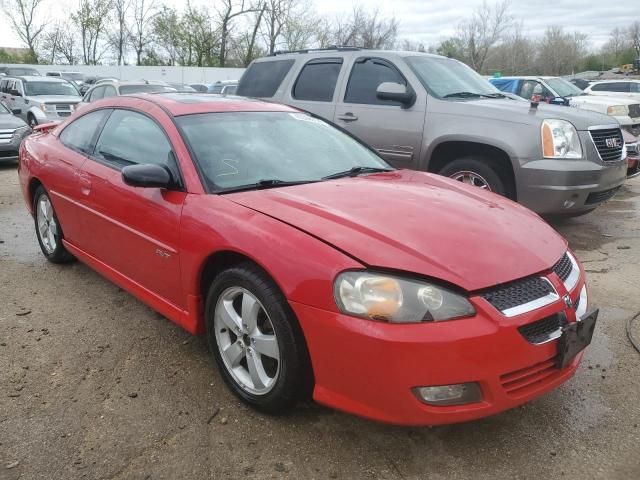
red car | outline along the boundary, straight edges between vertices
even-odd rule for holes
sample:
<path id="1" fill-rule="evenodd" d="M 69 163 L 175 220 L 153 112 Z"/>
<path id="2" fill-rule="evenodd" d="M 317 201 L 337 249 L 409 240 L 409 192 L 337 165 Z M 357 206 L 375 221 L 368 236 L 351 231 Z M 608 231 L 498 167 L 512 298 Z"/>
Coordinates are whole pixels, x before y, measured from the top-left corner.
<path id="1" fill-rule="evenodd" d="M 561 237 L 534 213 L 502 197 L 436 175 L 392 168 L 370 149 L 342 131 L 313 116 L 285 106 L 252 100 L 175 93 L 111 98 L 92 103 L 60 125 L 44 128 L 27 138 L 21 147 L 19 174 L 26 204 L 34 217 L 38 240 L 45 257 L 56 264 L 78 258 L 193 334 L 205 334 L 223 379 L 242 400 L 265 412 L 280 412 L 309 395 L 322 404 L 377 420 L 405 425 L 431 425 L 476 419 L 522 404 L 562 384 L 573 375 L 594 329 L 597 311 L 588 312 L 584 271 Z"/>

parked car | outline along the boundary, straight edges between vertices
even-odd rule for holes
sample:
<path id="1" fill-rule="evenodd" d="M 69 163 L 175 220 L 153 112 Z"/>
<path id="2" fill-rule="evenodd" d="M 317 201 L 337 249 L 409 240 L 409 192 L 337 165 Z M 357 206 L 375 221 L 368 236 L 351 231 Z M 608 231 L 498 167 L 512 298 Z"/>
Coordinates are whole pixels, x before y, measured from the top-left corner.
<path id="1" fill-rule="evenodd" d="M 175 92 L 176 89 L 165 84 L 146 81 L 124 81 L 102 80 L 95 84 L 92 88 L 87 91 L 82 100 L 82 105 L 88 104 L 101 99 L 115 96 L 139 93 L 168 92 Z"/>
<path id="2" fill-rule="evenodd" d="M 339 48 L 320 51 L 279 54 L 255 60 L 242 75 L 237 91 L 237 95 L 262 98 L 298 107 L 330 120 L 373 147 L 394 166 L 438 173 L 509 197 L 542 214 L 576 215 L 586 213 L 613 196 L 626 177 L 626 163 L 622 158 L 623 143 L 619 125 L 605 115 L 545 104 L 532 109 L 529 103 L 509 100 L 490 83 L 461 62 L 441 56 L 410 52 L 375 51 L 352 48 Z"/>
<path id="3" fill-rule="evenodd" d="M 94 85 L 98 84 L 105 81 L 111 81 L 118 82 L 119 79 L 112 77 L 88 76 L 86 76 L 83 84 L 79 87 L 80 93 L 84 96 L 89 89 Z"/>
<path id="4" fill-rule="evenodd" d="M 28 137 L 21 148 L 19 179 L 44 257 L 58 264 L 77 257 L 192 333 L 204 333 L 223 378 L 234 393 L 245 402 L 269 414 L 289 409 L 300 398 L 310 394 L 319 402 L 355 414 L 397 424 L 426 425 L 472 420 L 520 405 L 562 384 L 573 375 L 592 336 L 597 313 L 588 303 L 584 269 L 552 227 L 526 209 L 506 199 L 436 175 L 392 168 L 373 150 L 317 117 L 274 103 L 173 93 L 104 99 L 89 106 L 59 126 Z"/>
<path id="5" fill-rule="evenodd" d="M 0 102 L 0 165 L 11 162 L 17 162 L 19 147 L 22 141 L 31 131 L 29 127 L 23 120 L 16 116 L 14 116 L 12 111 L 2 102 Z"/>
<path id="6" fill-rule="evenodd" d="M 640 102 L 629 98 L 619 97 L 608 97 L 591 95 L 588 91 L 583 91 L 565 79 L 558 77 L 541 76 L 537 77 L 531 76 L 524 77 L 511 77 L 493 78 L 489 81 L 503 92 L 509 92 L 517 94 L 526 99 L 530 99 L 535 95 L 540 96 L 543 102 L 569 106 L 601 113 L 614 117 L 619 122 L 623 129 L 628 131 L 634 135 L 640 135 Z"/>
<path id="7" fill-rule="evenodd" d="M 627 157 L 628 166 L 627 175 L 628 178 L 632 178 L 636 176 L 640 175 L 640 142 L 638 138 L 627 132 L 623 131 Z"/>
<path id="8" fill-rule="evenodd" d="M 196 92 L 198 91 L 189 85 L 180 83 L 176 83 L 168 82 L 167 85 L 173 88 L 177 91 L 191 93 Z"/>
<path id="9" fill-rule="evenodd" d="M 640 102 L 640 80 L 626 79 L 624 80 L 605 80 L 594 82 L 584 90 L 587 92 L 594 95 L 612 96 L 621 97 L 629 97 Z"/>
<path id="10" fill-rule="evenodd" d="M 75 83 L 79 88 L 84 82 L 84 75 L 82 72 L 64 71 L 47 71 L 46 76 L 56 77 L 58 78 L 62 78 L 69 81 Z"/>
<path id="11" fill-rule="evenodd" d="M 0 73 L 4 73 L 7 76 L 41 76 L 41 73 L 37 69 L 30 67 L 20 67 L 0 66 Z"/>
<path id="12" fill-rule="evenodd" d="M 232 95 L 235 94 L 238 83 L 238 80 L 224 80 L 222 81 L 218 81 L 208 87 L 207 93 Z"/>
<path id="13" fill-rule="evenodd" d="M 587 80 L 582 78 L 572 78 L 568 80 L 577 87 L 581 89 L 581 90 L 585 90 L 590 84 L 591 83 Z"/>
<path id="14" fill-rule="evenodd" d="M 209 86 L 207 84 L 199 83 L 193 83 L 189 85 L 197 91 L 201 93 L 207 93 L 208 91 Z"/>
<path id="15" fill-rule="evenodd" d="M 39 76 L 25 76 L 21 77 L 7 77 L 0 80 L 0 99 L 11 109 L 21 112 L 17 114 L 26 121 L 32 128 L 38 124 L 56 121 L 71 115 L 81 98 L 75 85 L 63 79 Z"/>

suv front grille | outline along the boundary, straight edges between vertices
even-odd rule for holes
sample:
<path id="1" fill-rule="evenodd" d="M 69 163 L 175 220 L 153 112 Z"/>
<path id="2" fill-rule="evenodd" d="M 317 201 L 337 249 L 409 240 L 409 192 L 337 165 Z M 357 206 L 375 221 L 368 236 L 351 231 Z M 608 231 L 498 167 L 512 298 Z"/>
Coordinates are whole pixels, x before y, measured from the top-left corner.
<path id="1" fill-rule="evenodd" d="M 567 253 L 565 253 L 561 259 L 553 266 L 552 270 L 560 277 L 563 282 L 567 280 L 573 268 L 573 265 Z"/>
<path id="2" fill-rule="evenodd" d="M 640 104 L 632 104 L 628 106 L 629 111 L 629 115 L 631 118 L 635 118 L 640 117 Z"/>
<path id="3" fill-rule="evenodd" d="M 543 306 L 557 300 L 557 295 L 551 284 L 546 279 L 539 277 L 531 277 L 524 279 L 515 281 L 501 286 L 492 290 L 482 293 L 481 297 L 488 301 L 490 304 L 507 316 L 513 316 L 538 307 L 524 308 L 527 304 L 538 301 L 542 304 L 538 306 Z"/>
<path id="4" fill-rule="evenodd" d="M 613 197 L 620 187 L 616 187 L 611 189 L 599 192 L 594 192 L 589 194 L 585 202 L 586 205 L 599 204 L 605 202 Z"/>
<path id="5" fill-rule="evenodd" d="M 611 129 L 604 129 L 590 130 L 589 132 L 600 157 L 603 162 L 611 162 L 621 160 L 624 142 L 620 128 L 613 128 Z"/>
<path id="6" fill-rule="evenodd" d="M 542 319 L 519 327 L 518 330 L 529 343 L 536 344 L 541 344 L 557 338 L 560 336 L 562 327 L 564 327 L 567 323 L 565 315 L 561 313 L 558 313 Z"/>
<path id="7" fill-rule="evenodd" d="M 0 144 L 7 144 L 11 142 L 16 129 L 0 129 Z"/>

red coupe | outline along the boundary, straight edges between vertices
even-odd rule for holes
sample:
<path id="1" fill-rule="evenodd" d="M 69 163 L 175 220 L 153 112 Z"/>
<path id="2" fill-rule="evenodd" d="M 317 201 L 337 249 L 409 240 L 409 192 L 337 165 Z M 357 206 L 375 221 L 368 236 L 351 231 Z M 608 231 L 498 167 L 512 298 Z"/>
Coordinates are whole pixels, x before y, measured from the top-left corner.
<path id="1" fill-rule="evenodd" d="M 561 237 L 534 213 L 502 197 L 439 176 L 389 167 L 375 152 L 333 125 L 290 107 L 246 99 L 173 93 L 114 97 L 90 104 L 59 125 L 41 128 L 23 142 L 20 153 L 19 175 L 26 203 L 34 218 L 38 241 L 46 259 L 58 263 L 81 260 L 193 334 L 205 334 L 224 381 L 242 400 L 265 412 L 288 410 L 298 399 L 309 395 L 322 404 L 377 420 L 406 425 L 429 425 L 477 419 L 522 404 L 560 385 L 573 375 L 593 332 L 597 311 L 588 311 L 584 271 Z"/>

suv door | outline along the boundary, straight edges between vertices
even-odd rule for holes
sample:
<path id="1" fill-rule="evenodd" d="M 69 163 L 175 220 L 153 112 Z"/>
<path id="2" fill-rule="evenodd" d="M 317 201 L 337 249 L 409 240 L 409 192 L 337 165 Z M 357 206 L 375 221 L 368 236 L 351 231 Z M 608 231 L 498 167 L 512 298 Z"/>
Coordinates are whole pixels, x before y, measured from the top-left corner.
<path id="1" fill-rule="evenodd" d="M 417 167 L 422 144 L 426 107 L 426 96 L 421 88 L 416 91 L 407 80 L 407 76 L 401 72 L 399 68 L 390 61 L 382 58 L 362 56 L 353 60 L 348 79 L 342 90 L 341 99 L 336 107 L 334 122 L 377 150 L 381 156 L 393 165 L 399 167 Z M 417 97 L 415 102 L 410 108 L 404 108 L 399 102 L 377 99 L 376 90 L 380 84 L 385 82 L 391 82 L 405 85 L 407 89 L 414 90 Z"/>
<path id="2" fill-rule="evenodd" d="M 344 62 L 342 58 L 318 58 L 306 62 L 300 70 L 291 88 L 283 102 L 304 110 L 309 111 L 333 122 L 335 112 L 337 97 L 336 87 L 338 83 Z"/>
<path id="3" fill-rule="evenodd" d="M 11 109 L 17 109 L 21 110 L 20 117 L 27 121 L 27 113 L 28 107 L 27 102 L 25 98 L 25 91 L 23 87 L 23 83 L 20 79 L 16 79 L 9 83 L 8 88 L 8 103 Z"/>

